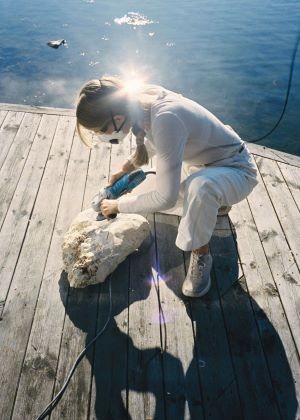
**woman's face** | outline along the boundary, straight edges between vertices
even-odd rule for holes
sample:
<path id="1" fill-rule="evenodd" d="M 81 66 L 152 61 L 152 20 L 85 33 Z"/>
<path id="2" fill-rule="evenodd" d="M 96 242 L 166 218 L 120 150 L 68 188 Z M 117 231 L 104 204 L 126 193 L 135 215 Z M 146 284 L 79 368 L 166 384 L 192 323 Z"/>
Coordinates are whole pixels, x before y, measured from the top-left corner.
<path id="1" fill-rule="evenodd" d="M 118 144 L 123 141 L 129 132 L 131 127 L 130 126 L 130 121 L 127 120 L 125 116 L 121 115 L 112 115 L 111 120 L 104 126 L 99 129 L 95 129 L 91 131 L 95 132 L 98 136 L 99 140 L 106 143 L 109 142 L 113 144 Z"/>
<path id="2" fill-rule="evenodd" d="M 130 125 L 128 121 L 127 123 L 125 116 L 121 115 L 115 115 L 111 121 L 106 125 L 100 129 L 92 130 L 97 134 L 107 134 L 109 135 L 115 133 L 113 132 L 118 132 L 120 127 L 122 131 L 126 134 L 128 134 L 130 130 Z"/>

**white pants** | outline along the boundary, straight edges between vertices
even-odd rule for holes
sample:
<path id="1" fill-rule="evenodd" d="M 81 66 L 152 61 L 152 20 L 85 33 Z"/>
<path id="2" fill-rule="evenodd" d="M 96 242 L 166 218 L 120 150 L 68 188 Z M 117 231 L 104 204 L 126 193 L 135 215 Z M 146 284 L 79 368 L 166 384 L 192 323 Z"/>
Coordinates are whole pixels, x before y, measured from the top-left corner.
<path id="1" fill-rule="evenodd" d="M 230 206 L 244 199 L 252 190 L 257 182 L 255 177 L 250 177 L 244 174 L 242 170 L 231 167 L 205 167 L 187 178 L 184 192 L 182 217 L 179 226 L 176 240 L 176 244 L 181 250 L 188 251 L 196 249 L 208 243 L 211 237 L 216 224 L 218 211 L 221 206 Z"/>
<path id="2" fill-rule="evenodd" d="M 230 206 L 241 201 L 249 195 L 257 183 L 257 171 L 249 150 L 245 146 L 245 150 L 239 154 L 222 162 L 222 166 L 217 165 L 213 166 L 197 167 L 192 167 L 187 165 L 183 167 L 183 178 L 177 203 L 175 207 L 165 213 L 181 215 L 181 219 L 176 240 L 176 245 L 181 249 L 185 251 L 191 251 L 209 243 L 211 237 L 216 224 L 218 211 L 221 206 Z"/>
<path id="3" fill-rule="evenodd" d="M 244 151 L 231 158 L 222 161 L 222 165 L 216 165 L 200 167 L 184 165 L 182 173 L 182 179 L 179 196 L 176 205 L 171 209 L 161 213 L 174 214 L 181 216 L 176 243 L 179 248 L 185 251 L 190 251 L 198 248 L 204 245 L 208 244 L 216 224 L 218 211 L 221 206 L 230 206 L 241 201 L 249 195 L 257 183 L 257 169 L 246 146 Z M 145 183 L 143 187 L 147 190 L 151 189 L 150 185 Z M 138 191 L 135 194 L 143 191 Z"/>

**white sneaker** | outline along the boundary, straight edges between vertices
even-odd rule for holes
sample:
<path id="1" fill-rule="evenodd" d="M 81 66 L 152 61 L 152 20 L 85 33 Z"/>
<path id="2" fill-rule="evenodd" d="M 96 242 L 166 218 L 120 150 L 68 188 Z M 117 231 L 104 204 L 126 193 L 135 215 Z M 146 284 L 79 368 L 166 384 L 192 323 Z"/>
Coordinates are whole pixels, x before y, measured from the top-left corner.
<path id="1" fill-rule="evenodd" d="M 212 266 L 212 257 L 210 253 L 206 254 L 202 254 L 198 255 L 192 252 L 191 251 L 190 263 L 187 275 L 183 284 L 182 288 L 182 292 L 185 296 L 192 297 L 200 297 L 206 294 L 209 290 L 211 286 L 211 282 L 210 273 Z"/>

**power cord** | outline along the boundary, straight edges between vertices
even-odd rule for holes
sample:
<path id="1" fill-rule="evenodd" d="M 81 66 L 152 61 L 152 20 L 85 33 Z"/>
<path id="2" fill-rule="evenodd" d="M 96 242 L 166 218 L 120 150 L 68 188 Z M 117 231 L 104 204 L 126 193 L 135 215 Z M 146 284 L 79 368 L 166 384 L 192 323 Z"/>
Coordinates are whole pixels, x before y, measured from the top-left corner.
<path id="1" fill-rule="evenodd" d="M 39 416 L 35 420 L 41 420 L 46 418 L 51 413 L 58 403 L 62 397 L 70 381 L 70 380 L 74 373 L 76 368 L 89 349 L 99 337 L 103 334 L 107 327 L 112 317 L 112 305 L 111 282 L 111 278 L 109 278 L 109 311 L 107 319 L 104 326 L 96 335 L 78 356 L 66 380 L 61 389 L 53 399 Z"/>
<path id="2" fill-rule="evenodd" d="M 263 136 L 256 139 L 252 139 L 246 140 L 250 143 L 255 143 L 260 141 L 264 139 L 270 135 L 272 133 L 273 133 L 280 123 L 285 113 L 289 98 L 292 81 L 294 69 L 295 60 L 297 53 L 299 45 L 300 39 L 300 31 L 299 31 L 293 51 L 292 56 L 290 68 L 288 84 L 286 94 L 286 96 L 283 108 L 280 116 L 273 128 Z"/>
<path id="3" fill-rule="evenodd" d="M 35 420 L 42 420 L 46 418 L 51 413 L 58 403 L 62 397 L 74 373 L 76 368 L 89 349 L 102 334 L 103 334 L 112 318 L 112 302 L 111 283 L 111 279 L 109 276 L 109 311 L 107 319 L 104 326 L 88 344 L 79 355 L 76 360 L 66 380 L 61 389 L 40 415 Z M 156 291 L 159 307 L 159 317 L 162 322 L 164 326 L 164 333 L 165 340 L 163 346 L 155 352 L 153 356 L 148 360 L 144 362 L 142 368 L 145 369 L 148 365 L 156 356 L 165 352 L 167 345 L 167 335 L 165 318 L 163 310 L 160 301 L 159 297 L 158 282 L 158 278 L 154 278 L 159 274 L 154 275 L 152 270 L 153 283 Z"/>

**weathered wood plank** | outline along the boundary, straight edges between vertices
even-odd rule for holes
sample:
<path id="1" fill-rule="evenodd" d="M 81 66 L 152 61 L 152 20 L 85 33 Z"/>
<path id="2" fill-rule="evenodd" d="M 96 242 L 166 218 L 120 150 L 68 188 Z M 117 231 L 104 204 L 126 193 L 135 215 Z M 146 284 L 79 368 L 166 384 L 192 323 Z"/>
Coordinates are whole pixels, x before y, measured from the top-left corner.
<path id="1" fill-rule="evenodd" d="M 298 265 L 300 268 L 300 212 L 280 171 L 277 163 L 268 159 L 261 159 L 259 166 L 261 175 L 273 205 L 289 246 Z"/>
<path id="2" fill-rule="evenodd" d="M 300 169 L 297 168 L 290 165 L 285 164 L 281 163 L 278 163 L 278 165 L 286 182 L 291 193 L 296 203 L 299 210 L 300 210 Z"/>
<path id="3" fill-rule="evenodd" d="M 191 311 L 194 327 L 196 345 L 194 359 L 189 370 L 199 369 L 199 373 L 203 398 L 203 407 L 205 418 L 228 418 L 235 419 L 242 418 L 242 413 L 235 374 L 230 352 L 222 310 L 217 290 L 215 277 L 212 272 L 212 287 L 209 293 L 204 297 L 200 299 L 190 299 Z M 221 241 L 226 243 L 231 236 L 231 232 L 227 217 L 218 217 L 217 224 L 213 234 L 212 242 Z M 222 257 L 226 259 L 228 256 L 220 246 L 217 252 L 212 252 L 215 263 Z M 224 282 L 219 289 L 225 293 L 232 285 L 232 276 L 228 276 L 227 281 Z M 236 274 L 236 269 L 232 263 L 231 267 L 234 271 L 230 274 Z M 188 269 L 189 261 L 188 257 L 186 263 Z"/>
<path id="4" fill-rule="evenodd" d="M 12 144 L 0 171 L 0 225 L 1 227 L 11 202 L 15 189 L 17 185 L 33 141 L 41 119 L 42 115 L 27 114 L 24 118 L 20 127 Z"/>
<path id="5" fill-rule="evenodd" d="M 147 217 L 151 227 L 152 237 L 148 239 L 140 251 L 130 257 L 129 325 L 128 368 L 128 411 L 130 418 L 135 419 L 141 418 L 150 419 L 165 419 L 165 413 L 163 375 L 161 353 L 161 346 L 162 348 L 159 308 L 158 304 L 157 287 L 156 254 L 155 248 L 153 215 L 148 215 Z"/>
<path id="6" fill-rule="evenodd" d="M 97 340 L 95 348 L 93 370 L 93 383 L 90 414 L 89 419 L 104 419 L 108 418 L 127 419 L 126 395 L 127 377 L 127 349 L 129 341 L 127 336 L 128 324 L 128 297 L 129 275 L 129 259 L 126 259 L 105 282 L 101 287 L 101 291 L 99 299 L 97 331 L 100 331 L 104 326 L 109 314 L 109 281 L 111 285 L 112 301 L 112 318 L 104 334 Z"/>
<path id="7" fill-rule="evenodd" d="M 119 393 L 124 384 L 124 378 L 127 374 L 127 366 L 124 367 L 120 359 L 120 352 L 125 353 L 121 356 L 127 358 L 127 346 L 123 347 L 124 341 L 123 339 L 127 332 L 128 307 L 128 289 L 129 273 L 127 267 L 128 262 L 124 261 L 120 266 L 117 271 L 112 274 L 112 279 L 113 289 L 119 298 L 113 295 L 114 311 L 114 317 L 111 324 L 102 341 L 97 342 L 95 349 L 94 369 L 92 381 L 90 409 L 89 418 L 93 419 L 100 418 L 104 418 L 111 413 L 117 412 L 122 416 L 126 411 L 126 398 Z M 102 148 L 106 148 L 106 153 L 110 150 L 110 157 L 107 153 L 105 161 L 105 168 L 103 168 L 103 160 L 98 164 L 94 164 L 94 174 L 91 181 L 90 192 L 86 194 L 87 203 L 89 203 L 95 193 L 108 184 L 109 174 L 119 169 L 126 156 L 129 154 L 130 146 L 129 137 L 125 141 L 118 146 L 113 145 L 109 146 L 100 143 L 98 147 Z M 105 321 L 109 305 L 108 278 L 103 286 L 102 284 L 98 298 L 98 310 L 97 331 Z M 111 348 L 111 343 L 119 342 L 122 350 L 111 355 L 105 353 L 104 359 L 100 356 L 103 352 L 103 346 L 108 350 Z M 107 377 L 103 388 L 102 383 L 104 374 L 100 371 L 104 369 L 113 369 L 109 371 L 105 370 L 106 375 L 112 375 L 109 381 Z M 119 304 L 123 305 L 123 310 L 114 310 Z M 103 391 L 107 397 L 103 398 L 101 394 Z M 114 390 L 114 383 L 117 388 Z M 122 276 L 122 266 L 124 271 Z M 119 297 L 124 295 L 124 299 Z M 100 344 L 104 342 L 109 344 Z M 116 370 L 112 367 L 115 366 Z"/>
<path id="8" fill-rule="evenodd" d="M 1 110 L 0 113 L 0 128 L 2 124 L 8 112 L 9 111 L 4 110 Z"/>
<path id="9" fill-rule="evenodd" d="M 0 334 L 2 338 L 0 345 L 0 354 L 5 356 L 5 362 L 0 364 L 0 389 L 6 389 L 5 397 L 0 400 L 0 417 L 6 418 L 10 417 L 13 406 L 14 398 L 18 383 L 22 364 L 25 353 L 37 299 L 44 269 L 60 196 L 74 132 L 74 123 L 67 117 L 61 117 L 60 119 L 38 195 L 14 275 L 3 314 L 3 319 L 0 324 Z"/>
<path id="10" fill-rule="evenodd" d="M 18 131 L 23 119 L 25 114 L 21 112 L 8 112 L 4 120 L 0 129 L 0 142 L 1 146 L 0 153 L 0 168 L 1 168 L 6 158 L 12 143 Z"/>
<path id="11" fill-rule="evenodd" d="M 87 176 L 87 181 L 84 195 L 83 208 L 84 209 L 91 207 L 91 202 L 94 195 L 98 193 L 100 189 L 106 186 L 108 182 L 108 179 L 110 163 L 111 145 L 104 143 L 95 146 L 90 155 L 89 168 Z"/>
<path id="12" fill-rule="evenodd" d="M 69 288 L 69 292 L 67 301 L 65 322 L 64 326 L 55 385 L 54 396 L 58 393 L 66 379 L 77 357 L 94 336 L 95 330 L 95 321 L 97 314 L 97 307 L 95 304 L 95 297 L 98 293 L 98 284 L 82 289 Z M 91 379 L 93 349 L 89 349 L 85 357 L 80 363 L 62 399 L 52 414 L 51 418 L 56 419 L 67 419 L 72 418 L 77 419 L 86 419 L 88 414 Z M 66 276 L 64 287 L 68 287 Z"/>
<path id="13" fill-rule="evenodd" d="M 129 306 L 129 327 L 128 370 L 128 381 L 127 392 L 128 412 L 132 419 L 139 418 L 142 414 L 143 418 L 155 418 L 160 419 L 165 418 L 165 392 L 162 365 L 161 349 L 162 345 L 162 330 L 160 322 L 158 295 L 158 281 L 155 241 L 154 218 L 153 214 L 144 214 L 150 224 L 151 234 L 137 253 L 130 256 L 130 276 L 129 303 L 134 305 Z M 132 134 L 130 154 L 136 146 L 135 138 Z M 142 166 L 144 170 L 149 170 L 151 165 Z M 138 187 L 132 194 L 137 194 Z"/>
<path id="14" fill-rule="evenodd" d="M 197 368 L 196 353 L 190 309 L 187 300 L 183 301 L 181 289 L 185 276 L 184 255 L 175 245 L 178 226 L 178 216 L 155 214 L 155 228 L 157 247 L 159 283 L 159 295 L 164 316 L 161 320 L 162 328 L 168 346 L 163 356 L 163 365 L 165 384 L 166 418 L 192 418 L 203 419 L 203 403 L 199 380 L 199 373 Z"/>
<path id="15" fill-rule="evenodd" d="M 59 360 L 59 364 L 57 376 L 58 380 L 55 387 L 55 394 L 58 392 L 68 373 L 79 354 L 87 344 L 91 341 L 95 334 L 98 305 L 98 299 L 100 287 L 97 285 L 82 289 L 69 288 L 69 298 L 66 304 L 66 312 L 69 316 L 66 318 L 63 330 L 63 337 Z M 53 418 L 56 419 L 73 417 L 74 418 L 87 418 L 89 411 L 89 405 L 91 389 L 91 383 L 94 355 L 94 348 L 91 348 L 76 370 L 74 378 L 70 383 L 63 399 L 55 411 Z M 110 157 L 110 146 L 104 145 L 92 150 L 90 154 L 89 163 L 86 180 L 86 185 L 84 190 L 83 209 L 90 207 L 91 195 L 95 193 L 95 179 L 99 180 L 99 176 L 108 173 Z M 69 344 L 74 336 L 78 336 L 76 342 L 71 347 Z M 101 178 L 97 190 L 101 187 Z M 79 393 L 81 398 L 78 400 L 77 395 Z M 100 172 L 98 168 L 102 168 Z"/>
<path id="16" fill-rule="evenodd" d="M 246 142 L 247 146 L 251 152 L 255 155 L 262 157 L 271 159 L 276 161 L 285 163 L 299 167 L 300 167 L 300 157 L 295 155 L 290 154 L 273 149 L 263 146 L 249 142 Z"/>
<path id="17" fill-rule="evenodd" d="M 46 163 L 49 151 L 58 121 L 58 116 L 43 116 L 29 155 L 20 178 L 0 233 L 0 274 L 1 278 L 0 297 L 0 301 L 5 301 L 18 257 L 23 239 L 38 190 Z"/>
<path id="18" fill-rule="evenodd" d="M 237 250 L 236 250 L 234 238 L 231 234 L 227 236 L 213 236 L 210 243 L 211 249 L 214 259 L 214 265 L 213 269 L 219 290 L 220 296 L 232 359 L 235 374 L 231 381 L 237 381 L 238 392 L 240 397 L 242 414 L 243 419 L 264 418 L 270 418 L 275 419 L 280 418 L 276 404 L 274 402 L 274 393 L 253 313 L 250 302 L 245 282 L 245 278 L 239 267 Z M 222 283 L 226 283 L 226 288 L 223 287 Z"/>
<path id="19" fill-rule="evenodd" d="M 299 359 L 297 355 L 297 350 L 293 341 L 278 291 L 275 284 L 253 219 L 247 201 L 243 200 L 242 202 L 234 206 L 230 213 L 230 217 L 235 227 L 239 254 L 245 275 L 247 285 L 251 299 L 251 303 L 259 330 L 263 347 L 281 416 L 282 419 L 292 420 L 300 417 L 297 398 L 300 402 L 300 374 Z"/>
<path id="20" fill-rule="evenodd" d="M 258 176 L 260 181 L 251 194 L 248 199 L 258 232 L 266 254 L 277 288 L 280 294 L 281 299 L 298 351 L 300 350 L 300 336 L 299 332 L 300 319 L 299 292 L 300 276 L 299 271 L 285 238 L 284 233 L 277 218 L 273 205 L 264 186 L 260 173 Z M 259 158 L 257 162 L 259 167 L 262 163 Z"/>
<path id="21" fill-rule="evenodd" d="M 81 209 L 82 201 L 85 185 L 89 153 L 79 141 L 75 136 L 68 166 L 49 251 L 33 322 L 22 370 L 12 418 L 19 419 L 25 415 L 31 418 L 36 418 L 50 401 L 52 396 L 61 341 L 61 332 L 63 327 L 68 288 L 68 283 L 64 272 L 61 251 L 63 236 L 69 226 L 70 222 Z M 75 358 L 74 354 L 65 356 L 73 364 Z M 57 118 L 54 116 L 46 116 L 47 118 Z M 86 383 L 89 389 L 89 378 Z M 84 377 L 80 383 L 84 385 Z M 71 405 L 74 411 L 74 401 Z"/>
<path id="22" fill-rule="evenodd" d="M 14 104 L 4 103 L 0 103 L 0 110 L 2 111 L 6 111 L 4 110 L 19 112 L 32 113 L 49 114 L 63 116 L 75 116 L 75 109 L 62 108 L 50 107 L 46 107 L 30 105 Z"/>

